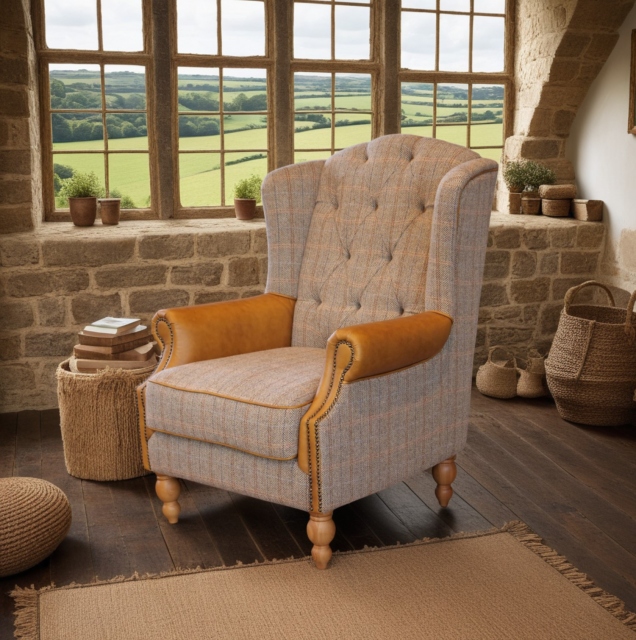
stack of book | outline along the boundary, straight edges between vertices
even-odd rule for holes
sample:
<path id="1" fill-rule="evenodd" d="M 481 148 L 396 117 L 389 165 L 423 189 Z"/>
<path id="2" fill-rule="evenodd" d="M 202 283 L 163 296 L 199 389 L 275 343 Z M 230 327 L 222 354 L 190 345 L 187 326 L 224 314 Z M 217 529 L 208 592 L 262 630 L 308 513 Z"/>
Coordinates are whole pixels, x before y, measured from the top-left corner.
<path id="1" fill-rule="evenodd" d="M 75 368 L 81 373 L 91 373 L 108 368 L 127 369 L 131 370 L 149 367 L 156 364 L 155 348 L 156 344 L 152 339 L 150 328 L 140 324 L 140 319 L 106 317 L 91 324 L 78 333 L 80 343 L 74 346 Z"/>

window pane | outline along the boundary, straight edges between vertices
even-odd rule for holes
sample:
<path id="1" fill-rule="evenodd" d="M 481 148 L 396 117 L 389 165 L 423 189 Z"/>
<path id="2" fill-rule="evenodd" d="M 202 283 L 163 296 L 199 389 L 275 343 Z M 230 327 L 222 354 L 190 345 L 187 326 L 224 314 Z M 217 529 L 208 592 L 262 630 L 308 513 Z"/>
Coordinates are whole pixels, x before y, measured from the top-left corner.
<path id="1" fill-rule="evenodd" d="M 335 115 L 335 148 L 340 149 L 360 143 L 369 141 L 372 137 L 371 116 L 345 114 L 347 115 Z"/>
<path id="2" fill-rule="evenodd" d="M 468 123 L 468 85 L 462 84 L 453 85 L 447 84 L 442 85 L 438 85 L 437 94 L 437 124 L 460 123 Z"/>
<path id="3" fill-rule="evenodd" d="M 425 137 L 433 137 L 433 130 L 432 126 L 417 125 L 417 126 L 406 125 L 402 124 L 401 133 L 406 134 L 415 135 Z"/>
<path id="4" fill-rule="evenodd" d="M 293 54 L 295 58 L 316 59 L 331 59 L 331 6 L 303 3 L 294 3 L 294 27 Z"/>
<path id="5" fill-rule="evenodd" d="M 503 119 L 504 87 L 500 85 L 474 85 L 472 89 L 471 130 L 471 146 L 479 146 L 494 147 L 503 145 Z"/>
<path id="6" fill-rule="evenodd" d="M 122 197 L 121 208 L 146 208 L 151 206 L 150 197 L 149 155 L 141 152 L 136 154 L 109 154 L 109 183 L 110 197 Z"/>
<path id="7" fill-rule="evenodd" d="M 441 11 L 451 11 L 470 12 L 470 0 L 440 0 L 440 7 Z"/>
<path id="8" fill-rule="evenodd" d="M 475 16 L 473 30 L 473 71 L 480 72 L 499 72 L 504 70 L 504 36 L 505 18 Z"/>
<path id="9" fill-rule="evenodd" d="M 327 150 L 328 151 L 319 151 L 315 152 L 303 151 L 296 151 L 294 157 L 294 162 L 297 163 L 306 162 L 315 160 L 326 159 L 331 156 L 331 152 Z"/>
<path id="10" fill-rule="evenodd" d="M 225 155 L 225 204 L 229 205 L 233 203 L 234 195 L 234 187 L 239 180 L 246 178 L 254 174 L 264 178 L 267 173 L 267 157 L 266 153 L 229 153 Z"/>
<path id="11" fill-rule="evenodd" d="M 402 83 L 402 98 L 401 102 L 402 118 L 402 128 L 413 126 L 432 125 L 434 89 L 433 84 L 419 83 Z M 416 133 L 410 129 L 406 133 Z"/>
<path id="12" fill-rule="evenodd" d="M 505 0 L 474 0 L 474 11 L 478 13 L 496 13 L 505 14 Z"/>
<path id="13" fill-rule="evenodd" d="M 465 146 L 467 145 L 467 136 L 468 126 L 437 126 L 436 131 L 436 138 L 438 139 L 447 141 L 458 145 Z"/>
<path id="14" fill-rule="evenodd" d="M 265 28 L 264 5 L 263 0 L 222 0 L 222 54 L 232 56 L 265 56 Z"/>
<path id="15" fill-rule="evenodd" d="M 143 51 L 143 33 L 141 0 L 101 0 L 103 49 L 107 51 Z"/>
<path id="16" fill-rule="evenodd" d="M 401 20 L 402 24 L 401 63 L 403 68 L 427 70 L 435 70 L 436 24 L 436 14 L 426 13 L 402 12 Z"/>
<path id="17" fill-rule="evenodd" d="M 371 76 L 366 74 L 336 74 L 335 79 L 335 110 L 362 111 L 371 111 Z"/>
<path id="18" fill-rule="evenodd" d="M 301 114 L 308 119 L 304 122 L 295 122 L 295 149 L 331 149 L 331 117 L 324 114 Z M 308 120 L 312 118 L 317 120 Z"/>
<path id="19" fill-rule="evenodd" d="M 440 14 L 440 31 L 439 60 L 439 69 L 443 71 L 468 71 L 469 30 L 470 26 L 470 20 L 469 16 L 456 15 L 450 14 Z"/>
<path id="20" fill-rule="evenodd" d="M 307 73 L 295 73 L 294 80 L 295 110 L 330 111 L 332 106 L 331 101 L 332 75 L 327 73 L 320 74 L 316 73 L 311 74 Z"/>
<path id="21" fill-rule="evenodd" d="M 230 111 L 267 112 L 267 94 L 266 71 L 259 69 L 225 69 L 223 75 L 224 111 Z"/>
<path id="22" fill-rule="evenodd" d="M 192 153 L 192 154 L 179 154 L 180 194 L 180 199 L 182 206 L 221 206 L 221 187 L 220 154 L 204 154 Z"/>
<path id="23" fill-rule="evenodd" d="M 491 149 L 479 149 L 475 151 L 483 157 L 491 159 L 497 162 L 501 162 L 502 150 L 501 148 L 493 148 Z"/>
<path id="24" fill-rule="evenodd" d="M 364 7 L 340 6 L 336 4 L 335 11 L 335 58 L 340 59 L 349 59 L 354 60 L 369 59 L 370 55 L 370 8 Z"/>
<path id="25" fill-rule="evenodd" d="M 105 185 L 104 173 L 104 155 L 99 153 L 85 154 L 80 153 L 72 154 L 61 154 L 53 153 L 54 189 L 56 197 L 56 209 L 68 208 L 68 200 L 59 196 L 59 192 L 61 185 L 60 180 L 66 179 L 78 172 L 85 173 L 94 172 L 97 176 L 100 184 L 103 189 Z M 55 178 L 55 173 L 58 177 L 57 181 Z"/>
<path id="26" fill-rule="evenodd" d="M 145 114 L 121 113 L 123 114 L 106 114 L 106 125 L 110 150 L 148 150 L 147 122 Z"/>
<path id="27" fill-rule="evenodd" d="M 101 93 L 101 82 L 100 69 L 98 65 L 49 64 L 49 68 L 51 103 L 51 109 L 101 109 L 102 98 Z"/>
<path id="28" fill-rule="evenodd" d="M 104 69 L 106 104 L 106 109 L 123 109 L 146 110 L 146 95 L 145 68 L 141 66 L 134 66 L 106 65 Z"/>
<path id="29" fill-rule="evenodd" d="M 46 42 L 49 48 L 62 49 L 98 50 L 97 22 L 97 9 L 95 0 L 45 0 L 45 16 Z"/>
<path id="30" fill-rule="evenodd" d="M 258 149 L 267 150 L 268 146 L 267 131 L 267 125 L 261 120 L 266 116 L 254 115 L 240 115 L 224 114 L 225 146 L 226 149 Z"/>
<path id="31" fill-rule="evenodd" d="M 179 116 L 179 150 L 220 150 L 220 130 L 219 117 L 203 116 Z"/>
<path id="32" fill-rule="evenodd" d="M 51 115 L 53 149 L 57 151 L 71 151 L 104 149 L 103 123 L 101 114 L 74 112 L 72 113 L 55 113 Z"/>
<path id="33" fill-rule="evenodd" d="M 178 41 L 177 48 L 179 53 L 209 54 L 214 55 L 218 54 L 217 29 L 217 8 L 215 0 L 177 0 L 177 37 Z"/>
<path id="34" fill-rule="evenodd" d="M 179 67 L 178 72 L 178 97 L 179 111 L 204 111 L 219 112 L 219 68 L 201 68 Z"/>
<path id="35" fill-rule="evenodd" d="M 437 8 L 437 4 L 436 0 L 402 0 L 402 8 L 404 9 L 408 8 L 421 9 L 429 9 L 434 10 Z"/>

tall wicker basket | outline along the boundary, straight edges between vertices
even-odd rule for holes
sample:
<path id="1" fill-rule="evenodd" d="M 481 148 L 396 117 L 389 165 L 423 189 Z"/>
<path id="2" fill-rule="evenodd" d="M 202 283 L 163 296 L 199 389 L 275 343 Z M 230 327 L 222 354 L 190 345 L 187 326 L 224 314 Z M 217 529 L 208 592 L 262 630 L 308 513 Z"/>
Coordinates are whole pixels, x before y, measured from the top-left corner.
<path id="1" fill-rule="evenodd" d="M 616 426 L 632 423 L 636 418 L 636 403 L 633 398 L 636 387 L 636 315 L 633 310 L 636 300 L 636 290 L 632 295 L 626 309 L 616 308 L 611 292 L 603 283 L 588 281 L 567 291 L 557 331 L 545 366 L 548 386 L 555 400 L 559 415 L 566 420 L 587 425 L 604 426 Z M 611 306 L 573 304 L 574 297 L 581 289 L 592 286 L 601 288 L 607 293 Z"/>

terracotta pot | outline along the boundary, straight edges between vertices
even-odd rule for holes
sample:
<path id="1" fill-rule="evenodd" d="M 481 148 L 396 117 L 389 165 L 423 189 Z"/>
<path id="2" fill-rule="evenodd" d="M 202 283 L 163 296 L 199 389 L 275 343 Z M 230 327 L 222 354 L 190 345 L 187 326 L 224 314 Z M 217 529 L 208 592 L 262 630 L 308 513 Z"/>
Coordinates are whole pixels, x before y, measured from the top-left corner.
<path id="1" fill-rule="evenodd" d="M 100 216 L 103 225 L 118 225 L 120 218 L 120 204 L 121 200 L 118 198 L 110 198 L 106 199 L 100 199 Z"/>
<path id="2" fill-rule="evenodd" d="M 68 199 L 69 201 L 70 215 L 75 226 L 92 226 L 95 222 L 97 210 L 97 197 L 73 197 Z"/>
<path id="3" fill-rule="evenodd" d="M 243 199 L 235 198 L 234 200 L 235 212 L 236 218 L 240 220 L 250 220 L 254 218 L 256 209 L 256 199 Z"/>
<path id="4" fill-rule="evenodd" d="M 523 197 L 521 202 L 522 210 L 523 215 L 537 215 L 540 213 L 541 199 L 539 198 L 527 198 Z"/>
<path id="5" fill-rule="evenodd" d="M 521 214 L 521 193 L 515 192 L 510 192 L 508 195 L 508 210 L 510 214 Z"/>

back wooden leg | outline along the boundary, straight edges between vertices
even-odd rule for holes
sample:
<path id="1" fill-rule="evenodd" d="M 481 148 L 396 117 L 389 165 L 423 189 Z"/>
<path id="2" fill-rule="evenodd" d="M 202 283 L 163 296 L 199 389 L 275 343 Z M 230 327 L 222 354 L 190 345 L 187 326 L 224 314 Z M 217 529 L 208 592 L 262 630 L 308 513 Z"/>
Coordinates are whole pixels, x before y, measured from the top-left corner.
<path id="1" fill-rule="evenodd" d="M 180 494 L 181 487 L 178 479 L 169 476 L 157 474 L 156 485 L 156 494 L 163 503 L 162 512 L 170 524 L 177 524 L 181 508 L 177 500 Z"/>
<path id="2" fill-rule="evenodd" d="M 332 551 L 329 545 L 335 536 L 336 528 L 332 518 L 332 512 L 324 514 L 322 513 L 310 512 L 310 519 L 307 525 L 307 533 L 310 540 L 313 544 L 312 553 L 312 557 L 316 567 L 319 569 L 326 569 L 332 556 Z"/>
<path id="3" fill-rule="evenodd" d="M 432 474 L 437 484 L 435 493 L 441 507 L 447 507 L 453 494 L 453 490 L 451 486 L 456 477 L 457 473 L 455 461 L 456 456 L 453 456 L 448 459 L 441 462 L 432 468 Z"/>

